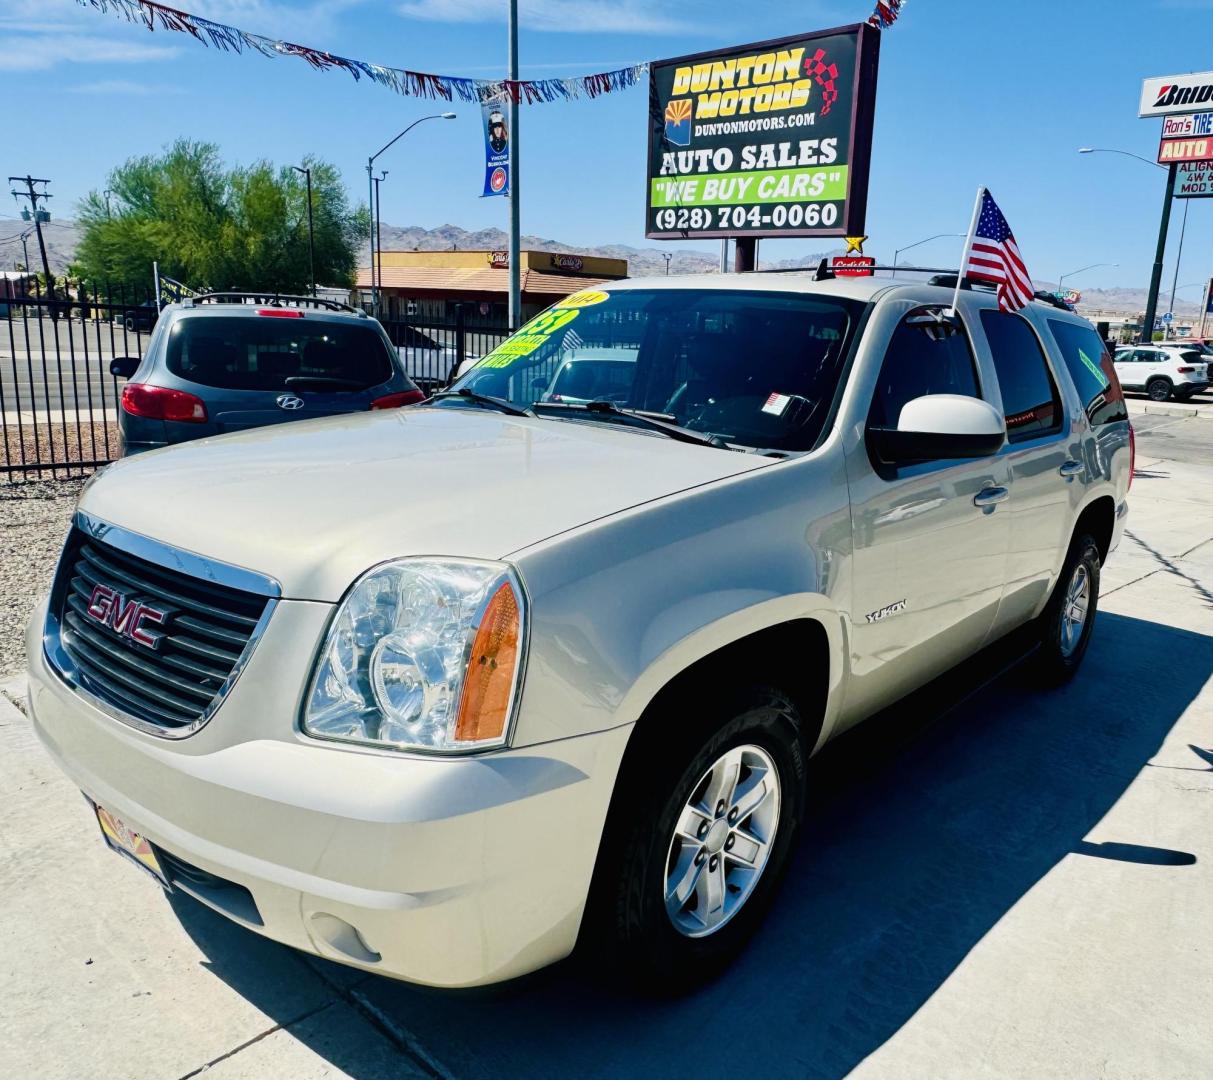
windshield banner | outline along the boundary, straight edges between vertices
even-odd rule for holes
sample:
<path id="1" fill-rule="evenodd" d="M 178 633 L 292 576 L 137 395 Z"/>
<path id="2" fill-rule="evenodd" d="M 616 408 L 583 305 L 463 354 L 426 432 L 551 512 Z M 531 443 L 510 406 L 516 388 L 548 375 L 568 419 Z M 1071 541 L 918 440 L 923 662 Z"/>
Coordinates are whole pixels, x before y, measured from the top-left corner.
<path id="1" fill-rule="evenodd" d="M 646 236 L 652 238 L 860 236 L 864 231 L 880 32 L 864 24 L 827 31 L 655 62 L 650 67 L 650 112 Z"/>
<path id="2" fill-rule="evenodd" d="M 485 142 L 485 176 L 482 197 L 509 195 L 509 177 L 510 161 L 509 138 L 504 103 L 499 100 L 482 103 L 482 117 Z"/>

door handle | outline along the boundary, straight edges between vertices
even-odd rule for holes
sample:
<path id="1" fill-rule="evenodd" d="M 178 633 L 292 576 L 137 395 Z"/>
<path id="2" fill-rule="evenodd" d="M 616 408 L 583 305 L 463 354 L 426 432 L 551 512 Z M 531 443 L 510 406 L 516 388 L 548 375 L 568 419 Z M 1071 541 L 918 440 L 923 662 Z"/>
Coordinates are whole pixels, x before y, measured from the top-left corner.
<path id="1" fill-rule="evenodd" d="M 1059 467 L 1059 474 L 1065 478 L 1070 478 L 1082 475 L 1086 470 L 1084 462 L 1073 460 L 1068 460 Z"/>
<path id="2" fill-rule="evenodd" d="M 983 508 L 993 507 L 1009 498 L 1010 492 L 1006 487 L 998 487 L 987 487 L 973 497 L 973 503 L 976 507 Z"/>

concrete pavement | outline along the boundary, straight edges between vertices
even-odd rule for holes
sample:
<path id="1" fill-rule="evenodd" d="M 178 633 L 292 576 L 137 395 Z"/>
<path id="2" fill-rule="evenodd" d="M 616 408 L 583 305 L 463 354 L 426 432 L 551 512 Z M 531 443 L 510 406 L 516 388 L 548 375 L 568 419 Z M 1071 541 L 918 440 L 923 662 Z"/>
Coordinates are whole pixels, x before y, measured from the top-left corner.
<path id="1" fill-rule="evenodd" d="M 905 1078 L 1208 1078 L 1213 1072 L 1208 1006 L 1213 996 L 1213 520 L 1205 484 L 1213 484 L 1213 425 L 1194 418 L 1142 415 L 1127 537 L 1104 571 L 1100 619 L 1085 668 L 1070 686 L 1047 693 L 1033 688 L 1010 649 L 993 650 L 898 709 L 850 733 L 815 762 L 811 823 L 771 917 L 740 962 L 716 983 L 683 1000 L 652 1002 L 612 990 L 570 963 L 494 991 L 455 994 L 427 991 L 311 960 L 233 925 L 187 898 L 165 898 L 152 881 L 104 848 L 86 804 L 42 752 L 20 712 L 0 699 L 0 911 L 0 1075 L 28 1077 L 357 1077 L 664 1076 L 708 1080 L 734 1076 Z"/>

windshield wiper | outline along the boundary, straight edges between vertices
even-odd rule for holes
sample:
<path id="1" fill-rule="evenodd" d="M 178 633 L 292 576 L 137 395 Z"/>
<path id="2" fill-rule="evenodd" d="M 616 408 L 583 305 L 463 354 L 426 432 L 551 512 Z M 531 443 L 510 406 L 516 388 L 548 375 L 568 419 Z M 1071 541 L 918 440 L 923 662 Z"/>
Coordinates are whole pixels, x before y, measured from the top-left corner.
<path id="1" fill-rule="evenodd" d="M 490 407 L 508 415 L 534 418 L 536 415 L 533 410 L 517 406 L 505 399 L 478 393 L 467 388 L 462 388 L 457 390 L 441 391 L 432 395 L 428 400 L 433 401 L 448 398 L 459 398 Z"/>
<path id="2" fill-rule="evenodd" d="M 649 412 L 644 410 L 622 409 L 608 400 L 596 400 L 583 404 L 579 403 L 543 401 L 535 402 L 533 407 L 537 410 L 553 410 L 588 413 L 596 417 L 610 418 L 608 422 L 619 423 L 663 434 L 674 440 L 725 449 L 732 449 L 720 436 L 691 430 L 670 422 L 675 418 L 669 414 Z"/>

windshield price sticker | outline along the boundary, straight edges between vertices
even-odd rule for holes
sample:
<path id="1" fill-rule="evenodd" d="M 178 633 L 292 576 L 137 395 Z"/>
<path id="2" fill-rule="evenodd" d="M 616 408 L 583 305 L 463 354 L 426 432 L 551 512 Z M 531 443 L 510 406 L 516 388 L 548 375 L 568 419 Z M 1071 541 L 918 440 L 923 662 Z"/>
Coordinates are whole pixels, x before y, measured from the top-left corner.
<path id="1" fill-rule="evenodd" d="M 652 238 L 837 236 L 863 233 L 874 110 L 879 33 L 864 25 L 850 27 L 657 62 L 651 65 L 646 237 Z"/>
<path id="2" fill-rule="evenodd" d="M 553 335 L 562 330 L 580 315 L 580 307 L 568 308 L 557 306 L 547 310 L 525 325 L 518 333 L 507 339 L 484 358 L 478 366 L 486 368 L 504 368 L 510 366 L 516 358 L 530 355 L 547 343 Z M 604 300 L 607 294 L 598 294 Z M 589 303 L 602 302 L 592 299 Z"/>

